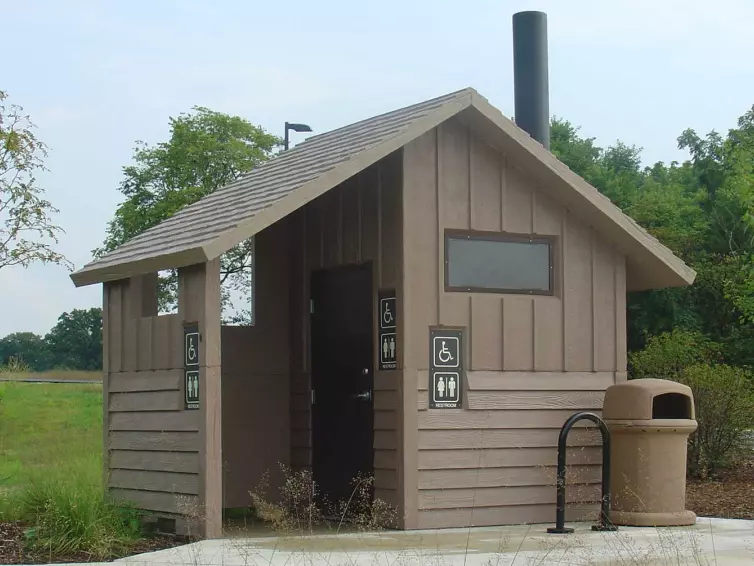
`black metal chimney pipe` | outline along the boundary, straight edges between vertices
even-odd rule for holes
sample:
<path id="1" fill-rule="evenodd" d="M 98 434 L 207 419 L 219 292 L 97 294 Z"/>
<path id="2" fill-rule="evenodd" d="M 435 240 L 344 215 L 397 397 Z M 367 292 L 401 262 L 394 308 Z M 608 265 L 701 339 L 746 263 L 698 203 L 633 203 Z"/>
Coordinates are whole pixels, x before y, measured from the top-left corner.
<path id="1" fill-rule="evenodd" d="M 513 40 L 515 107 L 515 123 L 549 150 L 550 145 L 549 95 L 548 74 L 547 17 L 545 13 L 537 11 L 526 11 L 513 14 Z"/>

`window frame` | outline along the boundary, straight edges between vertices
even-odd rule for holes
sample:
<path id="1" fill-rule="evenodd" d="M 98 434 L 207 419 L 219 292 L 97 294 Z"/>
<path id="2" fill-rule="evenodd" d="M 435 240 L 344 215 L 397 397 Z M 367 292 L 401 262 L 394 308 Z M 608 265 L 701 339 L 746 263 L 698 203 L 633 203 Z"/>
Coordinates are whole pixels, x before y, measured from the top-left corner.
<path id="1" fill-rule="evenodd" d="M 444 234 L 444 288 L 446 292 L 453 292 L 534 295 L 552 296 L 556 295 L 555 284 L 555 261 L 557 236 L 523 234 L 517 233 L 451 229 L 445 229 Z M 549 290 L 529 289 L 517 289 L 482 287 L 466 287 L 450 286 L 449 281 L 449 243 L 451 239 L 461 239 L 483 241 L 540 244 L 549 244 L 549 286 Z"/>

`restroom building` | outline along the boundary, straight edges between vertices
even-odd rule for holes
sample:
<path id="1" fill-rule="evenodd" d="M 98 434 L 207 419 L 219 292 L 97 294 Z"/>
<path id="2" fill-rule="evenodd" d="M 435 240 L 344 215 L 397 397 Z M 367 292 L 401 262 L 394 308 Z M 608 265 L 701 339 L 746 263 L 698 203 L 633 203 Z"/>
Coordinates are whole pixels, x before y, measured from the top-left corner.
<path id="1" fill-rule="evenodd" d="M 334 497 L 348 495 L 352 478 L 360 472 L 375 475 L 375 495 L 398 508 L 400 529 L 551 521 L 554 514 L 554 470 L 558 429 L 577 410 L 600 410 L 605 388 L 626 378 L 626 292 L 689 285 L 696 275 L 690 268 L 474 90 L 470 88 L 311 137 L 71 275 L 77 286 L 103 283 L 104 333 L 104 439 L 107 485 L 111 493 L 182 526 L 189 509 L 200 509 L 206 537 L 222 535 L 222 509 L 250 505 L 249 493 L 269 469 L 275 489 L 279 464 L 311 469 L 323 490 Z M 253 325 L 225 326 L 221 322 L 219 257 L 235 245 L 253 240 Z M 570 460 L 582 484 L 572 490 L 574 518 L 590 516 L 599 497 L 600 455 L 597 439 L 581 430 L 573 432 Z M 157 316 L 157 271 L 177 268 L 179 277 L 178 313 Z"/>

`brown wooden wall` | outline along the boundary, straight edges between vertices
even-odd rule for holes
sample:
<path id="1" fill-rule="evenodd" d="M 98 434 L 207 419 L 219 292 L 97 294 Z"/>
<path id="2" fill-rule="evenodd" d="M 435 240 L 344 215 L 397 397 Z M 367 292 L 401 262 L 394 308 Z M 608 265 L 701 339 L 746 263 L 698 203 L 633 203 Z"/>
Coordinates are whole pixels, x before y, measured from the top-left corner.
<path id="1" fill-rule="evenodd" d="M 222 374 L 224 493 L 224 506 L 230 508 L 247 506 L 251 503 L 249 491 L 258 487 L 265 473 L 269 474 L 268 495 L 274 498 L 279 492 L 281 476 L 280 464 L 290 465 L 290 420 L 289 416 L 290 394 L 290 358 L 289 272 L 288 249 L 289 219 L 284 219 L 257 235 L 255 241 L 255 264 L 254 281 L 256 298 L 254 326 L 222 326 Z"/>
<path id="2" fill-rule="evenodd" d="M 183 380 L 183 325 L 179 315 L 156 316 L 157 307 L 154 292 L 154 276 L 105 283 L 104 292 L 104 382 L 106 469 L 110 491 L 114 495 L 134 502 L 139 508 L 164 514 L 176 514 L 199 505 L 200 442 L 199 433 L 200 411 L 184 411 Z"/>
<path id="3" fill-rule="evenodd" d="M 311 272 L 318 269 L 365 262 L 373 262 L 375 308 L 377 288 L 396 288 L 400 305 L 402 284 L 401 225 L 401 156 L 399 152 L 391 155 L 295 212 L 291 217 L 291 318 L 290 333 L 291 355 L 291 421 L 292 465 L 300 469 L 311 466 L 310 364 L 309 355 L 309 285 Z M 374 459 L 376 496 L 396 506 L 401 506 L 403 500 L 399 483 L 401 413 L 400 371 L 375 372 L 374 389 Z M 374 360 L 378 360 L 376 335 Z"/>
<path id="4" fill-rule="evenodd" d="M 222 513 L 220 367 L 220 294 L 219 261 L 183 268 L 178 271 L 178 314 L 157 316 L 157 274 L 152 274 L 106 283 L 104 287 L 103 313 L 104 379 L 103 383 L 105 467 L 106 484 L 113 495 L 133 503 L 138 508 L 158 515 L 176 518 L 177 531 L 184 532 L 191 528 L 211 539 L 222 534 L 221 517 Z M 184 322 L 197 323 L 201 337 L 199 346 L 200 410 L 185 410 L 184 371 Z"/>
<path id="5" fill-rule="evenodd" d="M 404 147 L 404 223 L 405 305 L 404 370 L 406 383 L 416 383 L 415 405 L 406 394 L 405 455 L 416 459 L 405 467 L 405 494 L 410 526 L 422 528 L 551 520 L 554 513 L 554 468 L 558 430 L 569 414 L 581 409 L 600 410 L 605 388 L 626 375 L 625 315 L 625 258 L 598 237 L 590 228 L 542 194 L 516 166 L 473 135 L 465 125 L 453 119 Z M 467 229 L 556 236 L 555 295 L 551 296 L 448 292 L 444 291 L 444 229 Z M 468 376 L 464 410 L 428 410 L 428 326 L 440 324 L 466 327 L 466 364 Z M 598 496 L 599 450 L 588 448 L 573 454 L 574 470 L 584 484 L 568 497 L 591 501 Z M 572 444 L 594 445 L 597 434 L 575 430 Z"/>

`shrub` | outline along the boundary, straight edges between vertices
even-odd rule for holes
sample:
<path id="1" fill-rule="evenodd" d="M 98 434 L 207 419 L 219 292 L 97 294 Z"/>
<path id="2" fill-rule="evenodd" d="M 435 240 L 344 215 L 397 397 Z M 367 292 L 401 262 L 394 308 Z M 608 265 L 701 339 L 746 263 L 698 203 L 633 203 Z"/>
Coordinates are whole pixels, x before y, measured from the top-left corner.
<path id="1" fill-rule="evenodd" d="M 0 373 L 7 373 L 11 374 L 22 373 L 28 373 L 32 371 L 31 366 L 24 361 L 21 357 L 11 356 L 8 360 L 7 364 L 4 365 L 0 364 Z"/>
<path id="2" fill-rule="evenodd" d="M 140 526 L 137 513 L 132 509 L 119 505 L 107 499 L 99 482 L 77 476 L 61 476 L 36 478 L 26 486 L 21 497 L 22 516 L 25 522 L 33 526 L 26 531 L 26 540 L 29 550 L 53 557 L 84 554 L 95 560 L 106 560 L 123 554 L 141 535 Z"/>
<path id="3" fill-rule="evenodd" d="M 696 477 L 705 477 L 716 472 L 719 468 L 729 464 L 741 453 L 747 430 L 754 425 L 754 382 L 751 374 L 743 369 L 718 363 L 721 357 L 721 345 L 712 341 L 700 333 L 676 329 L 671 332 L 650 338 L 643 350 L 630 355 L 631 378 L 656 378 L 673 380 L 688 385 L 693 390 L 698 428 L 689 438 L 688 463 L 689 474 Z"/>
<path id="4" fill-rule="evenodd" d="M 313 479 L 311 470 L 293 470 L 284 464 L 280 464 L 283 479 L 277 496 L 273 496 L 272 500 L 268 500 L 269 474 L 265 473 L 260 483 L 254 491 L 250 492 L 254 512 L 258 518 L 270 524 L 276 532 L 288 534 L 311 534 L 316 527 L 324 522 L 324 516 L 322 510 L 318 507 L 319 489 Z"/>
<path id="5" fill-rule="evenodd" d="M 262 480 L 255 490 L 250 492 L 253 511 L 259 519 L 267 523 L 279 534 L 311 534 L 319 527 L 334 528 L 337 533 L 345 523 L 362 531 L 374 531 L 396 526 L 397 520 L 397 510 L 383 500 L 374 497 L 374 481 L 372 476 L 360 475 L 352 480 L 352 492 L 346 500 L 331 502 L 321 494 L 310 470 L 294 470 L 281 463 L 282 481 L 278 494 L 271 502 L 268 498 L 269 474 L 265 474 Z"/>
<path id="6" fill-rule="evenodd" d="M 720 467 L 730 464 L 746 447 L 746 436 L 748 429 L 754 426 L 754 388 L 751 374 L 744 369 L 723 365 L 696 364 L 685 368 L 675 379 L 689 386 L 693 391 L 698 429 L 689 439 L 688 460 L 690 474 L 697 477 L 705 477 L 715 473 Z"/>
<path id="7" fill-rule="evenodd" d="M 646 346 L 643 350 L 630 354 L 629 359 L 631 378 L 647 378 L 674 379 L 690 366 L 697 364 L 708 364 L 720 360 L 721 345 L 710 340 L 701 333 L 676 329 L 671 332 L 649 338 Z"/>

